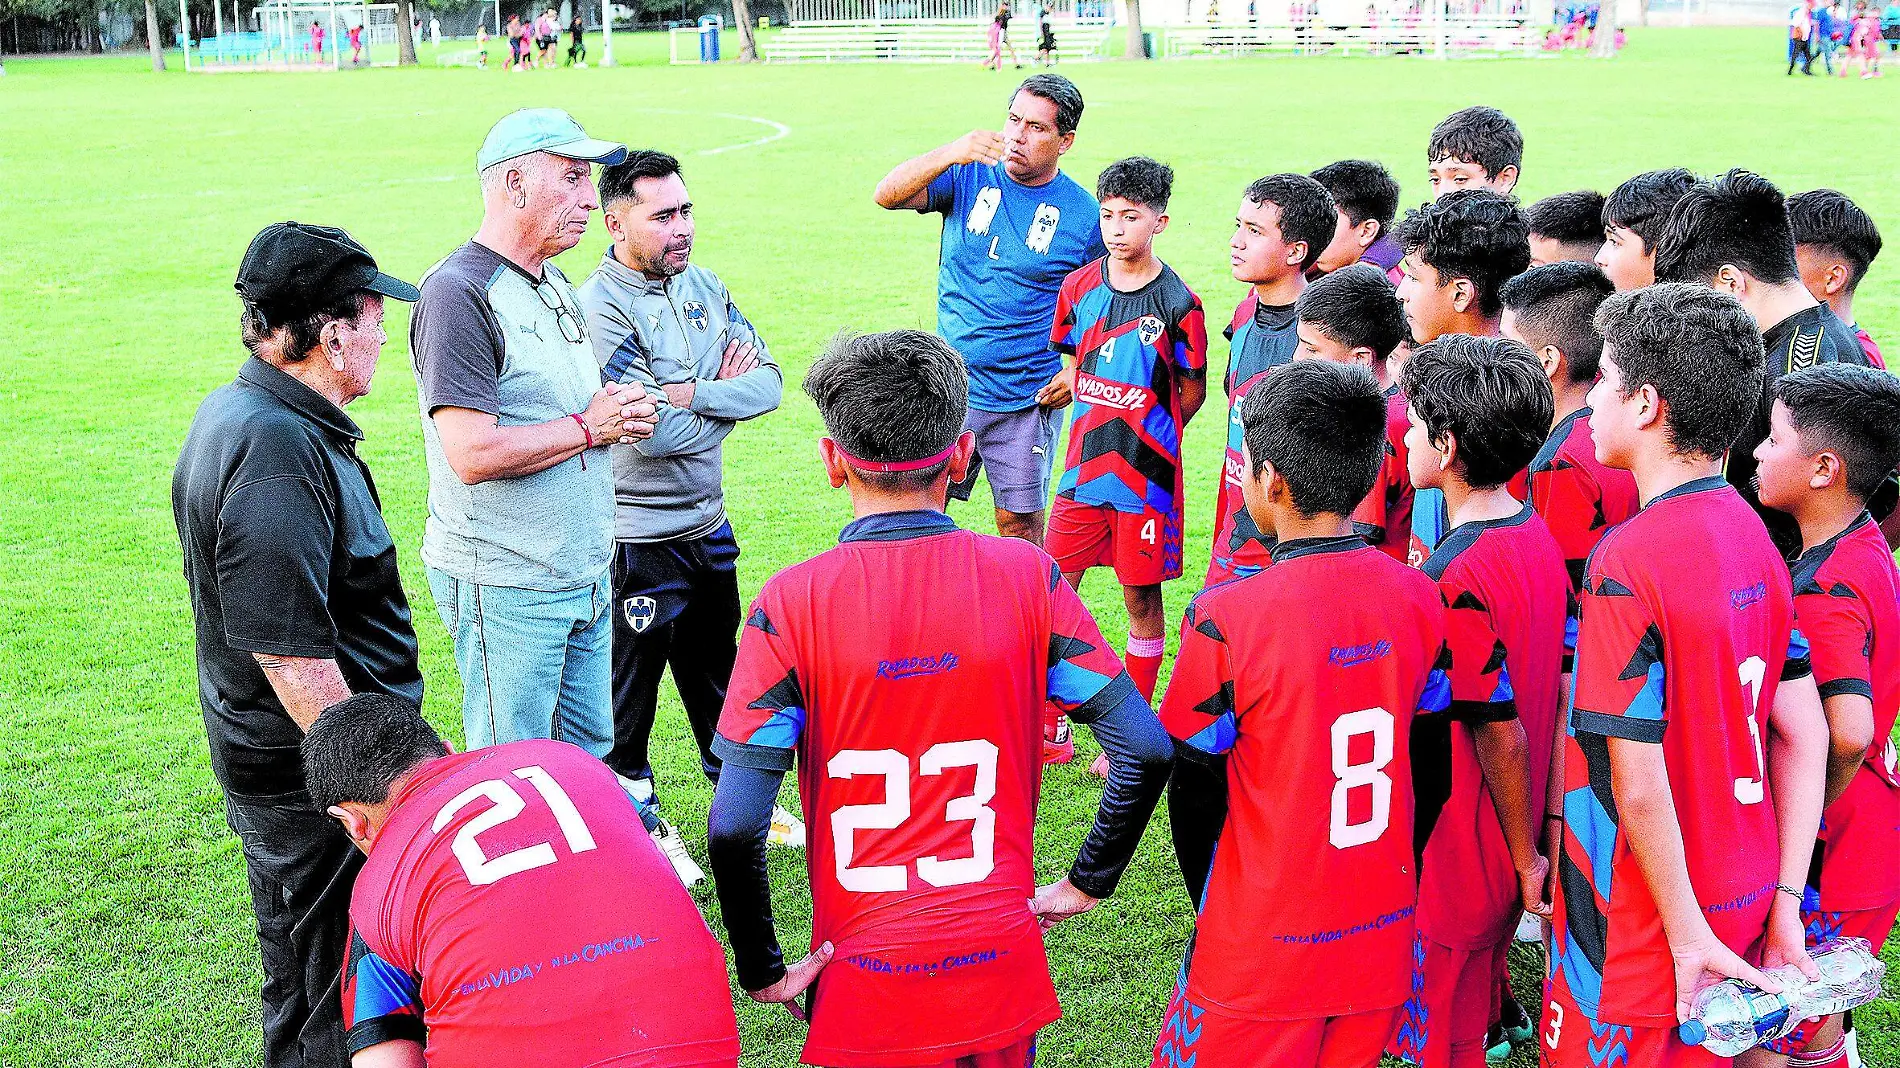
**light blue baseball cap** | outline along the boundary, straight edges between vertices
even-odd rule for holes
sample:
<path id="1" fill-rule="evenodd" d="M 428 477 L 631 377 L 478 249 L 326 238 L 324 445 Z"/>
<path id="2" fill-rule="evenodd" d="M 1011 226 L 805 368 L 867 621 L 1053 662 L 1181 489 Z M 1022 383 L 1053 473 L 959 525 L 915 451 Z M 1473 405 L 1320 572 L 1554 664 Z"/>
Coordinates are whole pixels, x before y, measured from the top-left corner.
<path id="1" fill-rule="evenodd" d="M 532 152 L 546 152 L 569 159 L 612 165 L 624 161 L 628 150 L 624 144 L 590 138 L 569 114 L 557 108 L 532 108 L 519 110 L 502 118 L 491 128 L 478 153 L 477 167 L 479 171 L 501 162 Z"/>

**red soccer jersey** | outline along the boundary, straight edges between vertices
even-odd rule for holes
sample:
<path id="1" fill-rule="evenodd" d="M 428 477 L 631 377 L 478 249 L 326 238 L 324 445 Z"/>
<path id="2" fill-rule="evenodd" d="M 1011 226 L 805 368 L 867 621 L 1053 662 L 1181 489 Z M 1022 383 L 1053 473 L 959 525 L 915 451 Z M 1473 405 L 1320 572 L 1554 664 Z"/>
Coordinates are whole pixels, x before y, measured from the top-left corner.
<path id="1" fill-rule="evenodd" d="M 1166 264 L 1157 277 L 1136 292 L 1118 292 L 1109 283 L 1106 257 L 1070 273 L 1059 291 L 1051 343 L 1060 352 L 1078 356 L 1074 412 L 1065 465 L 1056 492 L 1081 504 L 1111 507 L 1125 513 L 1153 512 L 1172 525 L 1175 536 L 1162 541 L 1179 547 L 1183 495 L 1180 382 L 1205 379 L 1207 341 L 1202 302 Z M 1180 566 L 1178 558 L 1164 565 L 1177 572 Z"/>
<path id="2" fill-rule="evenodd" d="M 1603 538 L 1592 556 L 1581 593 L 1581 629 L 1565 762 L 1565 834 L 1559 864 L 1555 962 L 1584 1013 L 1599 1022 L 1658 1028 L 1674 1024 L 1674 974 L 1657 907 L 1615 814 L 1607 746 L 1611 737 L 1662 745 L 1691 885 L 1718 939 L 1742 954 L 1762 936 L 1778 873 L 1777 831 L 1771 798 L 1765 788 L 1765 722 L 1779 680 L 1807 674 L 1807 649 L 1792 625 L 1792 596 L 1786 568 L 1754 511 L 1721 478 L 1704 478 L 1666 492 Z"/>
<path id="3" fill-rule="evenodd" d="M 837 958 L 818 978 L 804 1060 L 841 1067 L 931 1064 L 1010 1046 L 1060 1016 L 1038 925 L 1025 904 L 1034 891 L 1033 843 L 1046 701 L 1086 724 L 1120 698 L 1127 683 L 1120 662 L 1049 557 L 1030 543 L 960 530 L 941 512 L 902 512 L 865 517 L 846 527 L 841 544 L 768 580 L 748 616 L 718 732 L 726 745 L 797 764 L 805 820 L 811 828 L 807 856 L 813 905 L 812 944 L 833 941 Z"/>
<path id="4" fill-rule="evenodd" d="M 1414 493 L 1408 470 L 1408 452 L 1404 440 L 1409 425 L 1408 400 L 1395 384 L 1387 392 L 1387 433 L 1383 456 L 1373 488 L 1352 516 L 1353 525 L 1368 542 L 1402 563 L 1408 560 L 1412 527 L 1412 505 Z"/>
<path id="5" fill-rule="evenodd" d="M 1161 719 L 1171 734 L 1206 754 L 1227 754 L 1228 809 L 1187 963 L 1186 1000 L 1199 1009 L 1239 1019 L 1304 1019 L 1390 1008 L 1403 1003 L 1410 990 L 1415 900 L 1413 772 L 1407 746 L 1415 709 L 1442 711 L 1448 691 L 1438 666 L 1443 649 L 1443 607 L 1431 580 L 1350 536 L 1279 543 L 1265 571 L 1206 589 L 1190 605 Z"/>
<path id="6" fill-rule="evenodd" d="M 1451 693 L 1447 716 L 1422 719 L 1412 736 L 1418 799 L 1421 808 L 1443 801 L 1435 817 L 1423 813 L 1420 824 L 1432 827 L 1420 875 L 1418 923 L 1421 932 L 1443 946 L 1464 950 L 1488 949 L 1508 940 L 1521 913 L 1517 877 L 1494 805 L 1478 763 L 1472 726 L 1519 718 L 1529 739 L 1531 804 L 1542 807 L 1559 706 L 1566 619 L 1571 598 L 1561 552 L 1542 521 L 1528 505 L 1512 518 L 1465 523 L 1454 529 L 1424 564 L 1424 573 L 1438 581 L 1445 612 Z"/>
<path id="7" fill-rule="evenodd" d="M 1900 707 L 1900 575 L 1876 523 L 1866 514 L 1842 534 L 1802 554 L 1792 569 L 1798 627 L 1810 644 L 1814 675 L 1823 698 L 1855 693 L 1873 702 L 1875 739 L 1846 791 L 1826 810 L 1822 824 L 1818 891 L 1821 911 L 1840 912 L 1882 908 L 1900 897 L 1900 783 L 1892 734 Z"/>
<path id="8" fill-rule="evenodd" d="M 1592 410 L 1586 406 L 1560 420 L 1528 469 L 1528 492 L 1531 505 L 1543 519 L 1564 555 L 1574 589 L 1580 586 L 1586 561 L 1605 531 L 1633 515 L 1640 506 L 1634 477 L 1627 471 L 1609 467 L 1597 460 L 1589 420 Z"/>
<path id="9" fill-rule="evenodd" d="M 635 1068 L 737 1065 L 739 1046 L 722 950 L 608 767 L 572 744 L 534 739 L 439 758 L 422 766 L 395 796 L 396 807 L 355 884 L 350 912 L 353 931 L 342 995 L 352 1053 L 392 1038 L 424 1039 L 431 1068 L 517 1064 Z"/>

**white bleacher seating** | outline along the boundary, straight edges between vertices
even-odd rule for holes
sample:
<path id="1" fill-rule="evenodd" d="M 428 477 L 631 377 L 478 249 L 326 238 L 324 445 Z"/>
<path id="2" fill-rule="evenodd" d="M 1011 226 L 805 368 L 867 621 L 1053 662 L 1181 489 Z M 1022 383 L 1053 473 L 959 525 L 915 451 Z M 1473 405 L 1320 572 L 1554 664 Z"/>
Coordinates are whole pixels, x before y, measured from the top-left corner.
<path id="1" fill-rule="evenodd" d="M 987 21 L 972 21 L 803 23 L 788 27 L 761 44 L 764 57 L 768 62 L 815 62 L 882 61 L 928 63 L 981 62 L 988 57 Z M 1058 60 L 1065 62 L 1100 58 L 1108 43 L 1108 28 L 1099 25 L 1057 24 Z M 1033 23 L 1018 20 L 1011 41 L 1019 58 L 1027 63 L 1035 54 L 1036 32 Z"/>

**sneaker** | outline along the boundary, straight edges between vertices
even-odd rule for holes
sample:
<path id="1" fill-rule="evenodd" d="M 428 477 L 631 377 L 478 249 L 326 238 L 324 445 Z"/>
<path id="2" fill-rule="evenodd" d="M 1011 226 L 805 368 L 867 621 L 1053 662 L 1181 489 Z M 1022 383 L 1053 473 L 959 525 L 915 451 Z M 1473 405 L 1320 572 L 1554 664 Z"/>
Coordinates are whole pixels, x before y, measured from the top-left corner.
<path id="1" fill-rule="evenodd" d="M 634 779 L 617 775 L 620 784 L 625 792 L 637 802 L 651 809 L 658 810 L 660 806 L 652 778 Z"/>
<path id="2" fill-rule="evenodd" d="M 1501 1024 L 1504 1038 L 1507 1043 L 1514 1045 L 1520 1045 L 1532 1042 L 1535 1036 L 1535 1028 L 1522 1006 L 1513 998 L 1508 997 L 1503 1000 L 1501 1008 Z"/>
<path id="3" fill-rule="evenodd" d="M 662 818 L 651 835 L 673 867 L 677 876 L 685 887 L 692 888 L 705 880 L 705 874 L 692 857 L 678 831 L 667 821 Z"/>
<path id="4" fill-rule="evenodd" d="M 1511 1043 L 1502 1034 L 1501 1030 L 1494 1026 L 1487 1035 L 1487 1046 L 1485 1052 L 1485 1060 L 1487 1065 L 1504 1065 L 1508 1060 L 1512 1051 Z"/>
<path id="5" fill-rule="evenodd" d="M 1043 744 L 1043 761 L 1044 765 L 1066 764 L 1072 761 L 1075 755 L 1073 737 L 1070 723 L 1066 716 L 1059 716 L 1053 730 L 1046 728 Z"/>
<path id="6" fill-rule="evenodd" d="M 792 848 L 804 848 L 806 841 L 806 828 L 802 821 L 781 806 L 774 806 L 767 838 L 768 844 Z"/>

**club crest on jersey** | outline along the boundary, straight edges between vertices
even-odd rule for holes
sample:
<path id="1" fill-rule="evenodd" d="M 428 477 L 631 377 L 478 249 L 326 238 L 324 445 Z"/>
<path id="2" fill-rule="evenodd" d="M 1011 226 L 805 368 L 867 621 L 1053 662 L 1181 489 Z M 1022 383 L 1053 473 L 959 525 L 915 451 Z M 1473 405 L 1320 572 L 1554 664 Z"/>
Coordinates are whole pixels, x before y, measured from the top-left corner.
<path id="1" fill-rule="evenodd" d="M 988 233 L 995 214 L 1000 204 L 1001 193 L 998 187 L 986 187 L 977 194 L 966 218 L 966 229 L 973 234 L 985 235 Z"/>
<path id="2" fill-rule="evenodd" d="M 1150 393 L 1141 387 L 1108 381 L 1088 374 L 1077 374 L 1075 393 L 1078 400 L 1120 411 L 1133 412 L 1145 407 Z"/>
<path id="3" fill-rule="evenodd" d="M 947 672 L 955 669 L 959 662 L 955 652 L 945 652 L 934 656 L 929 655 L 906 657 L 895 660 L 880 660 L 876 672 L 878 678 L 898 680 Z"/>
<path id="4" fill-rule="evenodd" d="M 636 633 L 643 633 L 654 621 L 657 610 L 657 601 L 651 596 L 639 595 L 624 599 L 622 606 L 623 615 L 629 627 Z"/>
<path id="5" fill-rule="evenodd" d="M 1164 328 L 1161 320 L 1157 317 L 1151 315 L 1142 317 L 1139 322 L 1138 333 L 1141 343 L 1145 346 L 1152 346 L 1161 337 Z"/>
<path id="6" fill-rule="evenodd" d="M 1025 239 L 1025 244 L 1030 250 L 1046 255 L 1049 250 L 1060 219 L 1060 209 L 1051 204 L 1038 204 L 1031 227 Z"/>
<path id="7" fill-rule="evenodd" d="M 699 331 L 703 332 L 707 329 L 708 321 L 707 311 L 703 303 L 696 300 L 685 302 L 683 308 L 685 320 Z"/>

